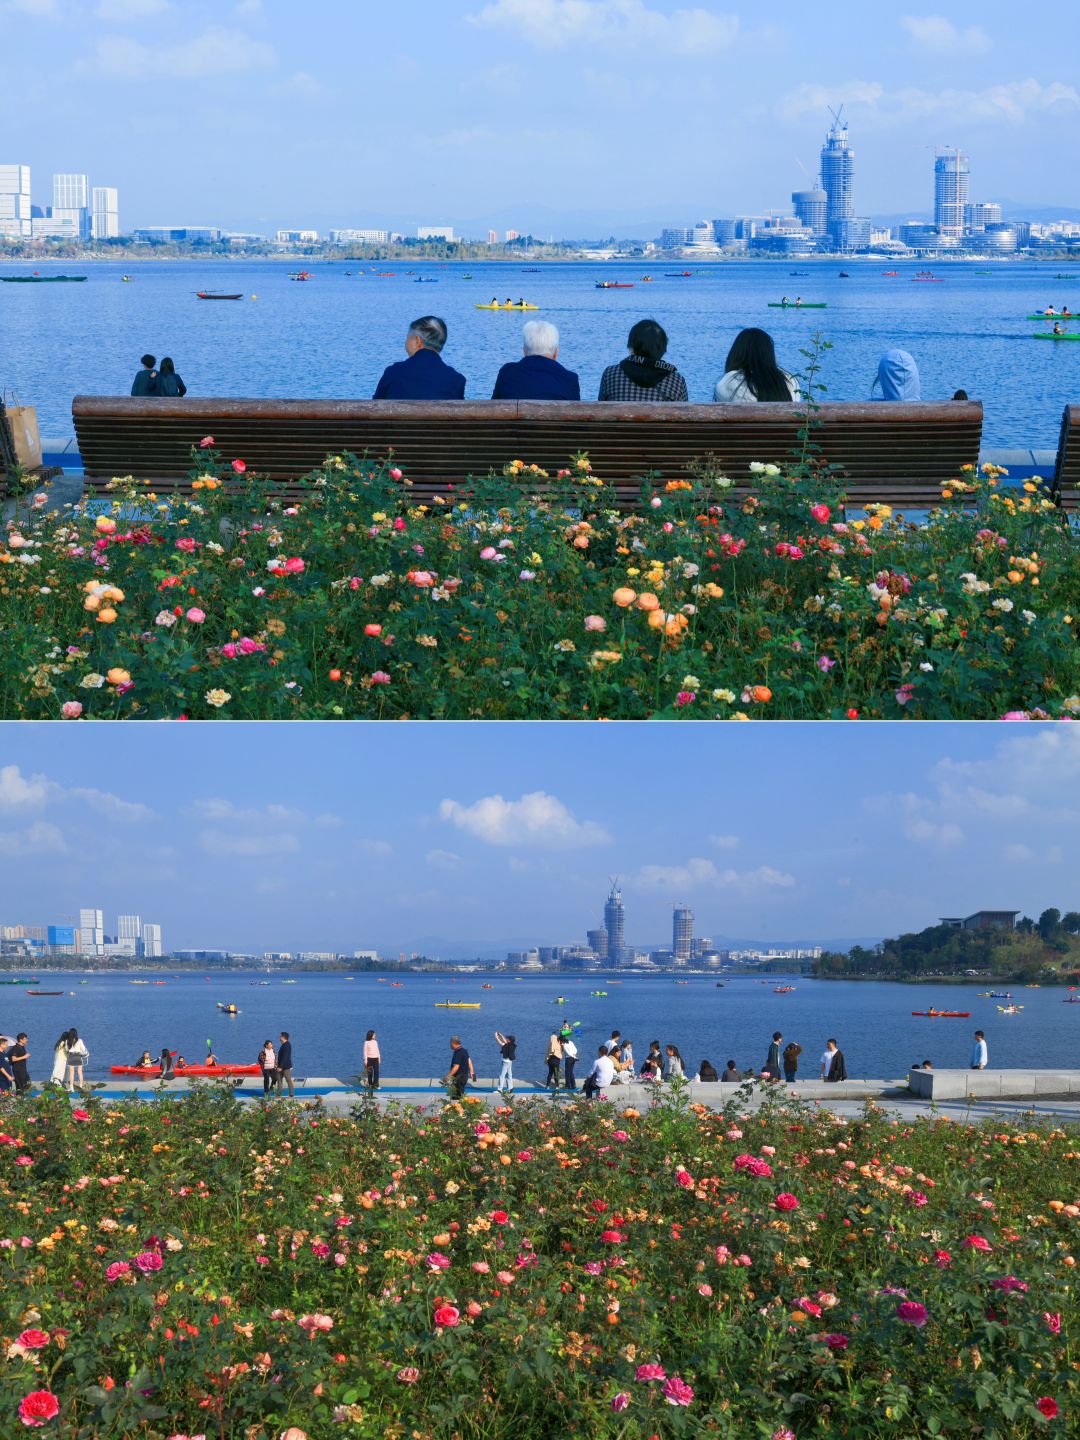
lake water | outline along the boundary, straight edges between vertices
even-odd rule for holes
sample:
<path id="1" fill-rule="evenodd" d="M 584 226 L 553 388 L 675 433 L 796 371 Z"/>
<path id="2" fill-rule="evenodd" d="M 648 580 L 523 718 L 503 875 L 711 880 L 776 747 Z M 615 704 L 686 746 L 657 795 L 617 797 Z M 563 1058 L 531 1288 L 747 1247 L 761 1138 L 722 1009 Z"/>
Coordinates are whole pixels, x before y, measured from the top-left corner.
<path id="1" fill-rule="evenodd" d="M 64 990 L 61 998 L 32 998 L 20 987 L 0 987 L 0 1032 L 30 1034 L 31 1078 L 48 1078 L 54 1041 L 63 1029 L 75 1025 L 91 1053 L 88 1078 L 107 1079 L 110 1064 L 134 1064 L 144 1047 L 156 1055 L 166 1045 L 192 1062 L 205 1057 L 208 1039 L 221 1061 L 252 1063 L 263 1041 L 291 1031 L 297 1076 L 349 1076 L 361 1070 L 362 1041 L 368 1027 L 377 1029 L 386 1076 L 443 1074 L 448 1063 L 450 1034 L 460 1033 L 481 1076 L 498 1074 L 497 1028 L 518 1037 L 518 1076 L 542 1079 L 547 1036 L 562 1021 L 582 1021 L 577 1040 L 581 1060 L 596 1054 L 596 1046 L 617 1027 L 632 1041 L 639 1066 L 652 1039 L 678 1044 L 691 1075 L 706 1056 L 720 1069 L 729 1057 L 743 1067 L 763 1064 L 773 1029 L 803 1045 L 803 1074 L 817 1079 L 819 1057 L 829 1036 L 838 1038 L 852 1079 L 902 1076 L 913 1061 L 931 1058 L 938 1067 L 966 1066 L 976 1026 L 987 1033 L 991 1066 L 1075 1067 L 1080 1007 L 1062 1003 L 1070 992 L 1060 988 L 1014 990 L 1019 1015 L 1000 1015 L 997 1000 L 978 997 L 987 984 L 936 987 L 792 979 L 794 994 L 774 995 L 775 979 L 727 978 L 720 990 L 712 977 L 694 977 L 679 985 L 669 977 L 530 976 L 390 977 L 298 974 L 294 985 L 250 972 L 168 979 L 167 985 L 132 985 L 127 974 L 59 975 L 41 971 L 41 988 Z M 917 1019 L 909 1012 L 929 1008 L 971 1010 L 971 1020 Z M 481 1010 L 438 1010 L 436 1000 L 481 1001 Z M 216 1002 L 237 1004 L 242 1013 L 232 1018 L 216 1010 Z"/>
<path id="2" fill-rule="evenodd" d="M 41 434 L 51 437 L 71 434 L 70 401 L 75 393 L 127 394 L 143 352 L 171 356 L 193 395 L 345 398 L 370 396 L 385 365 L 400 359 L 408 321 L 427 312 L 445 317 L 451 334 L 445 358 L 467 376 L 469 397 L 489 397 L 499 365 L 520 355 L 521 313 L 479 311 L 476 303 L 525 297 L 562 331 L 561 360 L 581 375 L 583 398 L 595 398 L 602 368 L 623 357 L 629 326 L 641 317 L 656 317 L 670 334 L 669 358 L 687 377 L 692 401 L 709 401 L 732 340 L 743 326 L 763 326 L 775 336 L 780 364 L 794 371 L 804 366 L 799 351 L 816 330 L 833 343 L 823 374 L 830 400 L 866 400 L 882 352 L 895 345 L 912 351 L 920 368 L 924 400 L 945 400 L 961 387 L 986 405 L 985 446 L 1056 448 L 1063 405 L 1080 400 L 1080 344 L 1032 340 L 1040 325 L 1023 317 L 1050 304 L 1080 312 L 1080 267 L 1063 262 L 947 263 L 935 267 L 943 284 L 914 283 L 915 261 L 732 262 L 685 266 L 680 262 L 550 263 L 529 274 L 521 264 L 305 262 L 315 277 L 305 284 L 288 280 L 298 262 L 228 260 L 126 261 L 116 262 L 7 262 L 0 274 L 86 273 L 86 283 L 0 286 L 0 355 L 3 385 L 38 411 Z M 828 303 L 828 310 L 780 311 L 766 307 L 784 295 Z M 199 288 L 243 292 L 239 303 L 208 303 L 196 299 Z M 631 282 L 634 289 L 599 291 L 599 278 Z M 692 278 L 667 278 L 665 273 L 692 267 Z M 1075 270 L 1076 284 L 1053 278 Z M 395 271 L 393 278 L 375 278 L 375 270 Z"/>

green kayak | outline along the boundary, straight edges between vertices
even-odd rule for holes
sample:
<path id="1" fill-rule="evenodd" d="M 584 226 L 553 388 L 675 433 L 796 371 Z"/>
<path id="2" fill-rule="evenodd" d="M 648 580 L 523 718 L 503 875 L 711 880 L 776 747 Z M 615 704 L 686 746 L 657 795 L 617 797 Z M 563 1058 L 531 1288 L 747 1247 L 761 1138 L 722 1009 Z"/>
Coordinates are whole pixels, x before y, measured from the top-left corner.
<path id="1" fill-rule="evenodd" d="M 1036 333 L 1033 338 L 1053 340 L 1080 341 L 1080 333 L 1070 333 L 1056 334 L 1052 332 Z"/>
<path id="2" fill-rule="evenodd" d="M 1071 312 L 1067 314 L 1060 313 L 1051 315 L 1041 314 L 1031 314 L 1025 317 L 1028 321 L 1051 322 L 1062 320 L 1075 321 L 1080 321 L 1080 315 Z"/>
<path id="3" fill-rule="evenodd" d="M 826 303 L 812 303 L 804 302 L 796 305 L 793 301 L 786 304 L 782 302 L 769 302 L 769 308 L 778 308 L 794 310 L 819 309 L 828 308 Z"/>

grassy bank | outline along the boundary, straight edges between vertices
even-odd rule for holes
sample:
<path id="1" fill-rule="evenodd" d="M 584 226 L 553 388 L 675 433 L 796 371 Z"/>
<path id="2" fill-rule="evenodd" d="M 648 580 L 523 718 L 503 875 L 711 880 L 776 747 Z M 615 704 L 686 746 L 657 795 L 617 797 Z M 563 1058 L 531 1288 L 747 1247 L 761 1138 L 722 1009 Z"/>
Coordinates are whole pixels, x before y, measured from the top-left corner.
<path id="1" fill-rule="evenodd" d="M 380 1115 L 360 1106 L 350 1119 L 281 1103 L 239 1110 L 230 1096 L 207 1090 L 175 1103 L 70 1107 L 65 1097 L 5 1105 L 1 1143 L 0 1432 L 21 1433 L 19 1421 L 68 1440 L 377 1437 L 468 1440 L 559 1435 L 625 1440 L 678 1437 L 1000 1437 L 1074 1433 L 1080 1397 L 1075 1350 L 1078 1138 L 1063 1131 L 929 1122 L 892 1126 L 872 1113 L 846 1126 L 821 1110 L 784 1104 L 744 1116 L 737 1096 L 725 1114 L 700 1113 L 670 1093 L 653 1110 L 518 1104 L 487 1115 L 470 1103 Z"/>
<path id="2" fill-rule="evenodd" d="M 0 658 L 0 716 L 7 718 L 391 718 L 733 718 L 1060 717 L 1080 714 L 1079 589 L 1076 542 L 1051 504 L 1035 495 L 998 493 L 996 476 L 957 478 L 926 526 L 909 526 L 885 507 L 848 521 L 839 482 L 809 462 L 788 476 L 758 466 L 755 495 L 735 497 L 722 477 L 647 484 L 637 513 L 619 513 L 607 488 L 581 457 L 557 477 L 544 477 L 519 460 L 448 505 L 411 506 L 401 472 L 337 457 L 310 476 L 293 504 L 209 446 L 198 454 L 193 496 L 167 504 L 135 482 L 115 482 L 106 505 L 44 515 L 32 499 L 0 548 L 0 599 L 6 638 Z M 527 495 L 539 484 L 547 498 L 536 504 Z M 977 497 L 979 512 L 955 507 Z"/>

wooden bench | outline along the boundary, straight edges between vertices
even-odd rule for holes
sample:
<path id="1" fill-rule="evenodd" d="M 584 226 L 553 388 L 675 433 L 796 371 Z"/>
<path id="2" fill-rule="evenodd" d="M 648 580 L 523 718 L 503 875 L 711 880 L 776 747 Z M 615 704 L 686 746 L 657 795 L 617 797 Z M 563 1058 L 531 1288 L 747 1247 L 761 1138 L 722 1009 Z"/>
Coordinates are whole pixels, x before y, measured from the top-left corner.
<path id="1" fill-rule="evenodd" d="M 1067 405 L 1064 411 L 1053 484 L 1053 492 L 1058 504 L 1066 511 L 1075 512 L 1080 508 L 1080 405 Z"/>
<path id="2" fill-rule="evenodd" d="M 751 462 L 784 463 L 797 448 L 803 412 L 797 406 L 777 404 L 717 405 L 488 401 L 349 401 L 99 397 L 78 395 L 73 402 L 74 423 L 88 483 L 99 485 L 126 474 L 151 482 L 160 491 L 187 488 L 191 448 L 209 434 L 226 461 L 242 458 L 249 469 L 288 485 L 321 463 L 328 454 L 384 455 L 388 449 L 412 483 L 411 495 L 419 502 L 517 458 L 555 474 L 576 452 L 587 451 L 596 474 L 617 488 L 621 504 L 634 505 L 642 476 L 655 471 L 666 480 L 683 478 L 705 463 L 749 490 Z M 951 402 L 942 404 L 828 403 L 818 409 L 812 439 L 826 461 L 843 468 L 852 506 L 877 501 L 903 508 L 923 508 L 940 502 L 942 484 L 958 477 L 961 465 L 978 463 L 983 414 L 981 402 Z"/>

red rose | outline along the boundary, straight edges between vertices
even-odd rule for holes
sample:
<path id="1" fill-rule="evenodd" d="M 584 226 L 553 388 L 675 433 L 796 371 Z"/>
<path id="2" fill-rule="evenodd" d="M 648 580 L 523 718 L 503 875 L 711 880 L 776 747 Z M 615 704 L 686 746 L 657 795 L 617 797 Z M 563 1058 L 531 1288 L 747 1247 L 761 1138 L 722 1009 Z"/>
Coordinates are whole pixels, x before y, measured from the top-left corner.
<path id="1" fill-rule="evenodd" d="M 434 1311 L 434 1321 L 437 1328 L 452 1328 L 458 1325 L 460 1317 L 459 1309 L 451 1305 L 442 1305 Z"/>
<path id="2" fill-rule="evenodd" d="M 1046 1418 L 1051 1419 L 1055 1418 L 1059 1412 L 1059 1407 L 1056 1401 L 1052 1397 L 1045 1396 L 1039 1398 L 1035 1403 L 1037 1408 Z"/>
<path id="3" fill-rule="evenodd" d="M 17 1343 L 25 1349 L 31 1350 L 43 1348 L 49 1344 L 50 1337 L 48 1333 L 38 1328 L 27 1328 L 17 1338 Z"/>
<path id="4" fill-rule="evenodd" d="M 491 1217 L 492 1221 L 498 1224 L 503 1225 L 507 1223 L 509 1219 L 508 1211 L 503 1210 L 497 1210 L 491 1213 Z"/>
<path id="5" fill-rule="evenodd" d="M 24 1397 L 19 1406 L 19 1416 L 25 1427 L 40 1427 L 59 1414 L 60 1407 L 56 1396 L 48 1390 L 32 1391 Z"/>
<path id="6" fill-rule="evenodd" d="M 774 1203 L 775 1208 L 781 1211 L 792 1211 L 799 1208 L 799 1201 L 793 1194 L 786 1192 L 781 1192 L 776 1197 Z"/>
<path id="7" fill-rule="evenodd" d="M 684 1188 L 693 1188 L 694 1182 L 689 1173 L 684 1169 L 677 1169 L 675 1177 L 678 1185 Z"/>
<path id="8" fill-rule="evenodd" d="M 239 474 L 242 474 L 246 472 L 247 467 L 245 462 L 237 459 L 232 462 L 233 471 Z"/>

